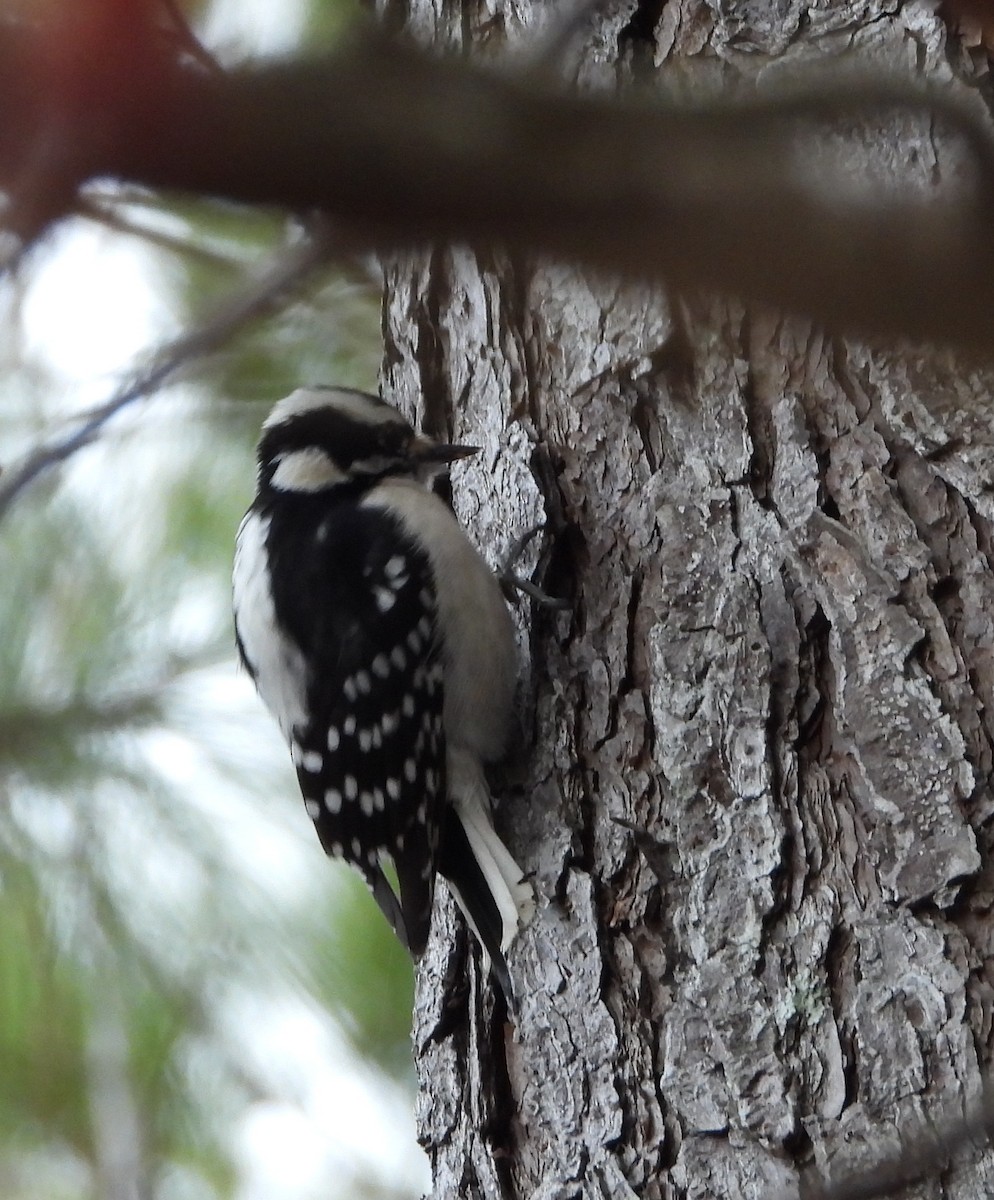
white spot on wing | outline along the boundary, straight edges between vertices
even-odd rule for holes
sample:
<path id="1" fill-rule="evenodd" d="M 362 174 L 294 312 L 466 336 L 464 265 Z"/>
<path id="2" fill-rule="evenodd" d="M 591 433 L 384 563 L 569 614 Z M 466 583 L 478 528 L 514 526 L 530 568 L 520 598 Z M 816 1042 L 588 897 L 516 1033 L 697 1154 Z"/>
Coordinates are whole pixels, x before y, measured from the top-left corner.
<path id="1" fill-rule="evenodd" d="M 396 597 L 393 591 L 380 585 L 376 585 L 373 589 L 374 598 L 377 606 L 381 613 L 385 613 L 391 609 L 396 601 Z"/>
<path id="2" fill-rule="evenodd" d="M 331 726 L 328 731 L 327 741 L 329 750 L 333 751 L 337 751 L 340 745 L 340 735 L 337 727 Z"/>
<path id="3" fill-rule="evenodd" d="M 328 789 L 325 793 L 324 802 L 326 808 L 330 814 L 336 815 L 341 811 L 343 799 L 341 791 L 337 789 Z"/>
<path id="4" fill-rule="evenodd" d="M 371 664 L 373 673 L 382 679 L 387 678 L 390 672 L 390 666 L 386 655 L 382 653 L 378 653 Z"/>

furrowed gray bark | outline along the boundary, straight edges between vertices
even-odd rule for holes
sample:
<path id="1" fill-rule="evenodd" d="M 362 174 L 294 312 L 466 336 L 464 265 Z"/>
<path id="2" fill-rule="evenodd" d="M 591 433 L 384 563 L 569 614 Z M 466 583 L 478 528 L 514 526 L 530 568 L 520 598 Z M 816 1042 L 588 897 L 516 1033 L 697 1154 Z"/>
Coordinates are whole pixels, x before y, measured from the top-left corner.
<path id="1" fill-rule="evenodd" d="M 516 1021 L 502 1020 L 450 901 L 442 905 L 419 984 L 415 1034 L 421 1137 L 433 1160 L 436 1198 L 796 1197 L 819 1181 L 857 1174 L 977 1098 L 989 1066 L 992 1017 L 991 771 L 994 697 L 994 582 L 990 569 L 994 466 L 993 373 L 943 354 L 842 340 L 805 322 L 698 296 L 616 283 L 561 264 L 441 247 L 389 261 L 384 318 L 384 393 L 485 451 L 455 475 L 454 505 L 494 564 L 528 526 L 563 515 L 547 586 L 575 601 L 569 614 L 519 608 L 528 659 L 524 741 L 505 778 L 497 825 L 537 885 L 539 912 L 510 955 L 521 1004 Z M 564 71 L 581 89 L 721 79 L 746 90 L 757 75 L 852 50 L 869 62 L 969 87 L 938 16 L 921 6 L 867 2 L 830 5 L 608 3 L 564 52 Z M 495 58 L 523 53 L 540 34 L 541 3 L 384 2 L 426 45 Z M 845 125 L 832 138 L 841 177 L 912 169 L 922 190 L 955 184 L 958 156 L 924 121 Z M 906 1195 L 973 1198 L 994 1187 L 994 1156 L 975 1148 Z"/>

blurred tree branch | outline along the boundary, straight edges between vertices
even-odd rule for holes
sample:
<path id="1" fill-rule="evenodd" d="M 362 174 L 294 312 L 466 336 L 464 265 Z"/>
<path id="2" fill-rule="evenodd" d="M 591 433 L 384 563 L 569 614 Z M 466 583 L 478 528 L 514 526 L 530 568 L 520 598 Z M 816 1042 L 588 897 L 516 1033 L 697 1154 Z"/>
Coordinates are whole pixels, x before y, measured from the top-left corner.
<path id="1" fill-rule="evenodd" d="M 994 250 L 987 216 L 994 203 L 994 148 L 981 119 L 939 95 L 909 84 L 841 81 L 791 89 L 749 103 L 713 102 L 690 111 L 646 100 L 569 95 L 542 74 L 502 75 L 369 36 L 326 58 L 250 65 L 224 74 L 178 53 L 153 22 L 134 17 L 87 24 L 68 18 L 57 26 L 0 31 L 0 181 L 11 197 L 6 226 L 28 240 L 72 206 L 79 185 L 101 176 L 239 201 L 330 213 L 355 249 L 446 239 L 548 253 L 631 275 L 660 277 L 679 287 L 706 285 L 810 316 L 836 329 L 936 339 L 986 351 L 994 331 Z M 974 173 L 969 185 L 917 194 L 877 194 L 868 182 L 854 198 L 851 181 L 806 174 L 797 163 L 799 138 L 842 118 L 880 121 L 897 111 L 941 123 L 963 138 Z M 119 6 L 93 0 L 87 12 Z"/>

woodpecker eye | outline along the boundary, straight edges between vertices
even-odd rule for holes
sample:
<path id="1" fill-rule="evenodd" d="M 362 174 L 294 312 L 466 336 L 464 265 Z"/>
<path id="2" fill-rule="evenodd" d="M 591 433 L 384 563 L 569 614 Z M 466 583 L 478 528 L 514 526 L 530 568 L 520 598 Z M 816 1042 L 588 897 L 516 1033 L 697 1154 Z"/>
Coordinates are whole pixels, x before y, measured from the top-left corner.
<path id="1" fill-rule="evenodd" d="M 367 458 L 353 461 L 351 465 L 351 471 L 357 475 L 373 477 L 378 477 L 397 469 L 400 461 L 396 455 L 388 454 L 378 454 Z"/>

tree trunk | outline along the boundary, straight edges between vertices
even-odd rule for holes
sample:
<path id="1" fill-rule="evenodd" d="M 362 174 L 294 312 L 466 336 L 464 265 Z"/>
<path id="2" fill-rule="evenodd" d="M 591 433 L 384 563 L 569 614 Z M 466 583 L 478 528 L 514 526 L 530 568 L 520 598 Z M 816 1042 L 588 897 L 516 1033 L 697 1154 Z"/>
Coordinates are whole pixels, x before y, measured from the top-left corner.
<path id="1" fill-rule="evenodd" d="M 976 1097 L 989 1060 L 994 997 L 990 956 L 994 584 L 991 574 L 991 374 L 942 354 L 846 342 L 799 319 L 592 277 L 562 265 L 440 247 L 391 262 L 386 274 L 384 394 L 485 451 L 454 476 L 454 507 L 495 564 L 521 533 L 545 519 L 552 563 L 544 585 L 572 601 L 570 613 L 519 607 L 527 665 L 523 743 L 504 779 L 497 827 L 535 881 L 539 910 L 509 958 L 521 1012 L 506 1021 L 449 900 L 441 904 L 419 982 L 415 1032 L 421 1137 L 433 1161 L 436 1197 L 769 1197 L 798 1194 L 805 1175 L 844 1177 L 917 1135 L 918 1123 Z M 854 48 L 895 70 L 913 68 L 967 91 L 949 67 L 944 25 L 926 6 L 869 1 L 812 8 L 761 0 L 604 4 L 575 39 L 561 38 L 565 75 L 580 87 L 619 87 L 645 75 L 670 87 L 721 82 L 748 92 L 762 74 Z M 512 60 L 550 29 L 542 0 L 382 0 L 425 43 Z M 903 171 L 901 186 L 940 187 L 956 172 L 956 156 L 927 126 L 905 121 L 847 128 L 825 139 L 844 173 Z M 994 1185 L 994 1156 L 977 1151 L 912 1194 L 976 1198 Z"/>

